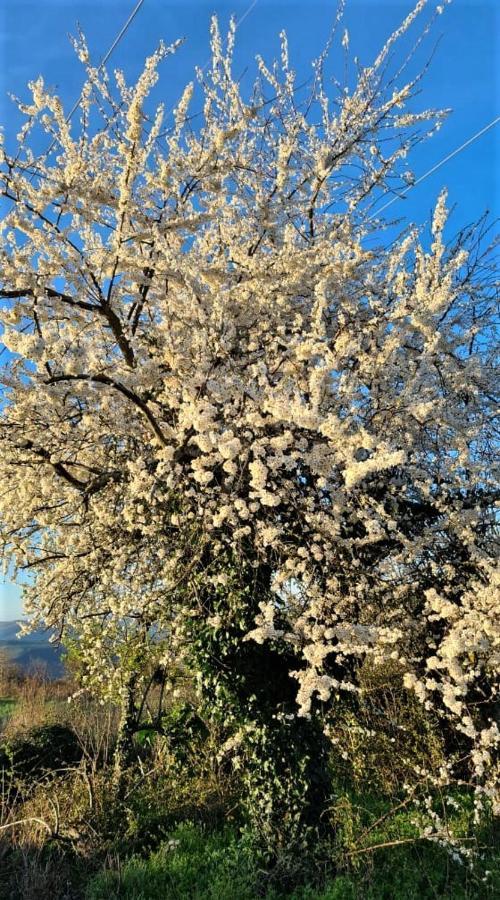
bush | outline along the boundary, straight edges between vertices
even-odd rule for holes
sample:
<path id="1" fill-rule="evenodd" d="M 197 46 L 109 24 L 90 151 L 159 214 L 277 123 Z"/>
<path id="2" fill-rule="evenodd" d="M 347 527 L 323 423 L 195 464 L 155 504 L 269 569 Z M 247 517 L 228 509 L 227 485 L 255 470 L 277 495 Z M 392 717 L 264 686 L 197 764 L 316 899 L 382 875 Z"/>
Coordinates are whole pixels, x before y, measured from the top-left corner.
<path id="1" fill-rule="evenodd" d="M 12 770 L 15 776 L 21 778 L 39 776 L 46 773 L 77 764 L 81 759 L 82 751 L 78 738 L 72 729 L 64 725 L 57 724 L 39 726 L 33 729 L 26 734 L 13 738 L 0 746 L 0 768 Z"/>
<path id="2" fill-rule="evenodd" d="M 346 784 L 360 787 L 362 791 L 392 795 L 397 794 L 403 784 L 416 780 L 415 771 L 423 769 L 437 771 L 446 759 L 444 740 L 437 721 L 418 701 L 413 693 L 404 690 L 401 670 L 394 664 L 374 665 L 366 661 L 359 673 L 361 691 L 359 696 L 338 701 L 327 716 L 327 727 L 332 747 L 332 761 L 337 780 L 345 780 Z"/>

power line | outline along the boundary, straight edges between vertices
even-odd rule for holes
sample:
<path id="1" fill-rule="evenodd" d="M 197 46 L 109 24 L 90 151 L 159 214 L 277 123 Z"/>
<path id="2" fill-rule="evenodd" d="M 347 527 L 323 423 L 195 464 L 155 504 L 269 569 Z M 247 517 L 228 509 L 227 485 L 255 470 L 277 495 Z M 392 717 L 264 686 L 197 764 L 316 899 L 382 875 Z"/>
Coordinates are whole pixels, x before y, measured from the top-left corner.
<path id="1" fill-rule="evenodd" d="M 258 0 L 254 0 L 251 4 L 240 19 L 237 19 L 236 26 L 236 28 L 240 27 L 245 19 L 249 16 L 258 2 Z"/>
<path id="2" fill-rule="evenodd" d="M 235 21 L 235 31 L 242 25 L 245 20 L 252 12 L 259 1 L 260 0 L 253 0 L 241 17 Z M 157 136 L 157 141 L 165 137 L 172 129 L 169 127 L 163 131 Z M 199 71 L 203 73 L 211 62 L 211 56 L 204 64 Z M 173 108 L 169 110 L 168 116 L 170 115 L 173 109 Z M 195 116 L 191 117 L 191 121 Z M 200 113 L 196 115 L 200 115 Z"/>
<path id="3" fill-rule="evenodd" d="M 240 18 L 236 18 L 235 23 L 235 31 L 242 25 L 245 20 L 251 13 L 259 1 L 260 0 L 253 0 L 253 1 L 246 10 Z M 202 67 L 200 71 L 203 73 L 211 61 L 211 58 L 209 58 Z"/>
<path id="4" fill-rule="evenodd" d="M 101 71 L 122 39 L 144 2 L 144 0 L 138 0 L 137 4 L 136 4 L 122 28 L 115 38 L 100 62 L 97 70 Z M 66 118 L 66 124 L 70 121 L 75 112 L 78 108 L 82 99 L 82 94 L 78 97 Z"/>
<path id="5" fill-rule="evenodd" d="M 403 198 L 411 189 L 415 187 L 440 168 L 447 162 L 454 157 L 497 124 L 500 120 L 500 116 L 498 116 L 469 138 L 458 147 L 447 155 L 412 183 L 402 190 L 397 192 L 396 196 L 392 198 L 378 210 L 369 217 L 369 220 L 374 218 L 396 201 Z"/>
<path id="6" fill-rule="evenodd" d="M 97 70 L 99 73 L 101 71 L 128 29 L 144 2 L 144 0 L 139 0 L 136 4 L 122 28 L 115 38 L 98 65 Z M 81 92 L 67 116 L 65 120 L 68 125 L 81 102 L 83 94 Z M 43 154 L 41 158 L 46 157 L 52 150 L 57 142 L 54 138 L 48 148 Z M 31 180 L 35 177 L 33 173 Z"/>
<path id="7" fill-rule="evenodd" d="M 139 11 L 145 0 L 140 0 L 130 14 L 126 22 L 101 61 L 99 68 L 100 69 L 104 66 L 128 29 L 133 20 Z"/>
<path id="8" fill-rule="evenodd" d="M 143 4 L 145 0 L 138 0 L 124 24 L 101 60 L 96 70 L 101 71 L 124 36 Z M 65 120 L 67 124 L 69 123 L 80 104 L 82 99 L 82 94 L 81 92 L 67 116 Z M 56 143 L 56 139 L 54 138 L 48 148 L 43 153 L 41 158 L 48 156 Z M 29 181 L 33 181 L 35 174 L 34 172 Z"/>

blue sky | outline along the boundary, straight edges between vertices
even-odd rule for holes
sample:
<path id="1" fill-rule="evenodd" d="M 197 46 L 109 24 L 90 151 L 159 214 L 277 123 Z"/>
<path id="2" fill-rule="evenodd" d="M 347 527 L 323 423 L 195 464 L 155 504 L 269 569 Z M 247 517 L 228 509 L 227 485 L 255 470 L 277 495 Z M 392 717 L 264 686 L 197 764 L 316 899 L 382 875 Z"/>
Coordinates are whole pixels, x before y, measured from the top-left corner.
<path id="1" fill-rule="evenodd" d="M 499 114 L 500 80 L 499 50 L 500 30 L 500 0 L 454 0 L 437 22 L 415 66 L 425 63 L 439 37 L 439 43 L 417 104 L 421 107 L 451 107 L 454 111 L 436 137 L 416 149 L 410 166 L 418 177 Z M 80 93 L 83 73 L 66 36 L 80 23 L 87 38 L 93 59 L 100 60 L 134 7 L 132 0 L 3 0 L 0 11 L 0 119 L 8 138 L 17 132 L 19 122 L 7 91 L 26 98 L 25 83 L 41 74 L 57 90 L 68 110 Z M 208 29 L 211 13 L 217 12 L 223 24 L 233 12 L 240 19 L 252 5 L 251 0 L 176 0 L 146 0 L 112 58 L 109 68 L 122 67 L 130 79 L 139 72 L 144 58 L 162 37 L 168 44 L 177 37 L 187 38 L 178 55 L 164 63 L 159 93 L 170 110 L 197 66 L 208 61 Z M 284 28 L 288 33 L 291 60 L 301 80 L 310 76 L 310 60 L 322 50 L 336 8 L 335 0 L 258 0 L 238 28 L 236 66 L 243 73 L 248 65 L 247 81 L 250 85 L 255 53 L 271 59 L 279 53 L 278 34 Z M 477 218 L 487 209 L 499 215 L 498 167 L 500 123 L 392 206 L 390 212 L 421 223 L 426 220 L 440 190 L 446 184 L 455 207 L 452 220 L 454 231 Z M 383 43 L 413 5 L 411 0 L 347 0 L 346 24 L 350 34 L 350 50 L 365 65 L 370 62 Z M 10 583 L 0 584 L 0 620 L 13 618 L 21 614 L 18 588 Z M 330 71 L 342 76 L 344 62 L 337 50 L 330 62 Z"/>

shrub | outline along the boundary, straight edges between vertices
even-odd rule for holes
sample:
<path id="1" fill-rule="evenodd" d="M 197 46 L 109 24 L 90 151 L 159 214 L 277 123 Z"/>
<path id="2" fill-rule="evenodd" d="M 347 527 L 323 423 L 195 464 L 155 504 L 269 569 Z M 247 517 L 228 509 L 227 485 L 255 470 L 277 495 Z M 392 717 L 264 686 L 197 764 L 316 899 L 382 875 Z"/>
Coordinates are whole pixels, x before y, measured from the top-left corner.
<path id="1" fill-rule="evenodd" d="M 10 740 L 0 747 L 0 767 L 12 769 L 16 777 L 23 778 L 38 776 L 48 772 L 77 764 L 81 758 L 82 752 L 78 739 L 73 730 L 64 725 L 58 724 L 51 724 L 34 728 L 26 734 Z"/>

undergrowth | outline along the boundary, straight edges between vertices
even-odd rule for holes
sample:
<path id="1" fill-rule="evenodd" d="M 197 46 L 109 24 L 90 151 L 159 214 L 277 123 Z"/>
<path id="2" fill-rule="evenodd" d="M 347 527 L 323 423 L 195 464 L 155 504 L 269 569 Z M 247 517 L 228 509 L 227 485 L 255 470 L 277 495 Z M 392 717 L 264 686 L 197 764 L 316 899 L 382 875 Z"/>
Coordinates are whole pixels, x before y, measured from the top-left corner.
<path id="1" fill-rule="evenodd" d="M 447 795 L 435 791 L 432 808 L 420 803 L 415 768 L 440 762 L 441 742 L 433 724 L 423 720 L 402 694 L 385 694 L 385 701 L 377 702 L 375 690 L 356 715 L 348 708 L 338 711 L 331 760 L 332 798 L 324 833 L 307 853 L 298 847 L 271 860 L 263 855 L 257 835 L 249 833 L 240 802 L 243 789 L 240 774 L 221 750 L 227 738 L 223 730 L 198 720 L 187 696 L 163 712 L 163 736 L 146 729 L 136 736 L 134 761 L 124 774 L 119 791 L 114 776 L 114 751 L 118 722 L 116 711 L 83 697 L 78 704 L 64 704 L 55 688 L 38 689 L 44 704 L 36 709 L 28 728 L 33 698 L 18 692 L 15 714 L 6 721 L 0 739 L 0 900 L 161 900 L 246 900 L 252 898 L 313 900 L 492 900 L 500 895 L 499 839 L 487 810 L 481 823 L 475 822 L 471 794 L 466 785 Z M 449 832 L 446 848 L 435 833 L 423 841 L 422 832 L 436 809 Z M 453 852 L 453 839 L 470 850 L 470 861 Z"/>
<path id="2" fill-rule="evenodd" d="M 158 850 L 146 858 L 133 857 L 116 869 L 99 873 L 87 887 L 86 900 L 111 900 L 116 897 L 125 900 L 233 900 L 252 900 L 260 896 L 272 900 L 286 897 L 295 900 L 352 900 L 365 897 L 371 900 L 433 900 L 437 897 L 449 900 L 470 900 L 497 896 L 500 889 L 500 873 L 486 874 L 493 865 L 492 851 L 473 873 L 451 859 L 440 847 L 416 843 L 382 849 L 336 875 L 320 879 L 317 885 L 306 884 L 285 893 L 272 886 L 266 886 L 267 877 L 261 872 L 249 845 L 239 838 L 234 830 L 224 829 L 209 834 L 191 823 L 185 823 L 171 833 Z M 387 840 L 395 840 L 395 834 L 408 835 L 405 816 L 385 833 Z"/>

